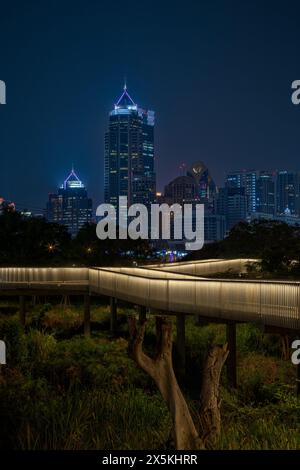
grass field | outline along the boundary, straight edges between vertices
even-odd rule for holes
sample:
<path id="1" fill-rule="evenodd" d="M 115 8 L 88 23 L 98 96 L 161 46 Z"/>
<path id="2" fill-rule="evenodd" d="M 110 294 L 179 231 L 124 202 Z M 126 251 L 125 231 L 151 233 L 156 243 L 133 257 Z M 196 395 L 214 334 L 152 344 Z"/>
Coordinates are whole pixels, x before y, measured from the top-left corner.
<path id="1" fill-rule="evenodd" d="M 126 315 L 135 311 L 124 306 L 119 308 L 119 335 L 111 337 L 109 331 L 109 310 L 106 304 L 92 304 L 92 338 L 84 338 L 82 322 L 83 306 L 79 304 L 66 307 L 60 305 L 44 304 L 28 307 L 26 335 L 18 323 L 18 304 L 11 301 L 0 305 L 0 338 L 7 342 L 7 366 L 0 366 L 0 415 L 1 419 L 0 448 L 30 449 L 173 449 L 170 415 L 154 383 L 127 355 L 127 341 L 128 337 Z M 300 449 L 300 400 L 295 397 L 295 368 L 290 361 L 282 360 L 280 339 L 276 336 L 264 335 L 252 325 L 238 325 L 237 330 L 238 360 L 238 390 L 232 390 L 228 385 L 224 368 L 221 383 L 222 434 L 214 449 Z M 201 378 L 202 361 L 210 344 L 225 342 L 225 327 L 220 325 L 195 326 L 191 317 L 186 324 L 187 348 L 187 360 L 186 377 L 181 385 L 196 420 Z M 153 318 L 149 318 L 147 327 L 146 348 L 151 351 L 155 343 Z"/>

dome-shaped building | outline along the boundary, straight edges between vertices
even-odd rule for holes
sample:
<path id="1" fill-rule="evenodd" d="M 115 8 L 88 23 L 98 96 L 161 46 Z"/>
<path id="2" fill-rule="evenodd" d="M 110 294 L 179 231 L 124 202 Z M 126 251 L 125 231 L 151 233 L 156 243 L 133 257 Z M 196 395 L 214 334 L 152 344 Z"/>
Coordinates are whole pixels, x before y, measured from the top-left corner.
<path id="1" fill-rule="evenodd" d="M 195 181 L 197 188 L 197 194 L 200 199 L 204 199 L 211 200 L 216 193 L 216 186 L 214 181 L 208 169 L 202 161 L 198 161 L 193 163 L 187 171 L 187 176 L 192 177 Z"/>

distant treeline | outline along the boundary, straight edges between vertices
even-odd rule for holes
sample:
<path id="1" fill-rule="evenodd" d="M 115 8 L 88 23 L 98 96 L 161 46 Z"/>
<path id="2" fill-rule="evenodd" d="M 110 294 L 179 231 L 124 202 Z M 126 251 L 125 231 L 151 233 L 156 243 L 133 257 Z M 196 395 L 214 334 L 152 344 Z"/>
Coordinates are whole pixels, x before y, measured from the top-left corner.
<path id="1" fill-rule="evenodd" d="M 295 275 L 300 275 L 300 227 L 296 226 L 291 226 L 283 222 L 264 220 L 260 220 L 249 223 L 242 222 L 235 226 L 230 232 L 228 237 L 224 240 L 207 245 L 201 250 L 188 255 L 186 259 L 191 260 L 213 258 L 224 258 L 245 257 L 258 258 L 261 260 L 260 269 L 265 272 L 276 273 L 291 273 Z"/>
<path id="2" fill-rule="evenodd" d="M 72 239 L 65 226 L 48 222 L 42 218 L 36 218 L 26 217 L 17 212 L 5 211 L 0 217 L 0 266 L 41 266 L 45 265 L 52 266 L 98 266 L 128 264 L 132 264 L 134 259 L 147 260 L 153 256 L 153 252 L 147 240 L 100 240 L 96 237 L 96 224 L 88 224 L 81 229 L 76 237 Z M 260 268 L 263 272 L 300 275 L 300 227 L 290 226 L 282 222 L 261 220 L 249 223 L 243 222 L 234 227 L 226 239 L 207 245 L 201 250 L 192 252 L 184 259 L 191 260 L 213 258 L 223 258 L 248 257 L 261 259 Z"/>
<path id="3" fill-rule="evenodd" d="M 0 266 L 44 266 L 58 266 L 62 265 L 69 266 L 93 266 L 121 264 L 132 264 L 134 258 L 145 259 L 152 255 L 147 241 L 131 240 L 99 240 L 96 235 L 96 224 L 88 224 L 81 229 L 76 237 L 72 239 L 65 226 L 48 222 L 47 219 L 27 217 L 17 212 L 5 211 L 0 216 Z"/>

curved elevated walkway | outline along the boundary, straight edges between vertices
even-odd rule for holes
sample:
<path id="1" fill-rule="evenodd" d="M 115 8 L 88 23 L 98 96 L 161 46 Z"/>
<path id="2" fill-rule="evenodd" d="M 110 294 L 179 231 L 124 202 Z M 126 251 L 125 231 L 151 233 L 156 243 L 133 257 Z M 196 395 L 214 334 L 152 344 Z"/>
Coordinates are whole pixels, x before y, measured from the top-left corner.
<path id="1" fill-rule="evenodd" d="M 300 330 L 300 283 L 287 281 L 269 281 L 205 278 L 204 276 L 229 271 L 241 272 L 246 269 L 246 265 L 256 260 L 235 259 L 237 260 L 213 260 L 185 263 L 177 263 L 165 265 L 154 265 L 138 268 L 0 268 L 0 295 L 37 295 L 41 294 L 56 295 L 64 294 L 75 295 L 87 294 L 108 296 L 169 314 L 194 314 L 217 320 L 241 322 L 252 322 L 266 326 L 271 326 L 285 329 Z"/>

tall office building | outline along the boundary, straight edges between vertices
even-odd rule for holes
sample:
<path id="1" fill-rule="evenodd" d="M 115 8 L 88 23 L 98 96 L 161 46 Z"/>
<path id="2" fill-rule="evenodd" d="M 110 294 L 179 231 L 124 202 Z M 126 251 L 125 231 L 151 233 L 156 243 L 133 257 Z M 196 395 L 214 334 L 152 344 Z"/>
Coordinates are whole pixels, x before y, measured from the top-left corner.
<path id="1" fill-rule="evenodd" d="M 229 188 L 245 188 L 245 192 L 247 200 L 247 213 L 250 214 L 256 211 L 256 203 L 257 197 L 256 192 L 257 170 L 239 170 L 241 171 L 232 172 L 227 175 L 226 182 L 225 186 Z"/>
<path id="2" fill-rule="evenodd" d="M 276 194 L 277 210 L 277 214 L 283 214 L 300 215 L 300 177 L 299 173 L 294 172 L 282 171 L 277 172 L 276 187 Z"/>
<path id="3" fill-rule="evenodd" d="M 246 192 L 244 187 L 227 187 L 223 188 L 220 188 L 219 192 L 215 200 L 215 210 L 216 214 L 226 216 L 226 222 L 227 230 L 230 230 L 235 225 L 242 221 L 245 221 L 247 216 L 247 199 Z"/>
<path id="4" fill-rule="evenodd" d="M 215 195 L 216 188 L 212 179 L 209 175 L 208 171 L 205 166 L 201 163 L 201 168 L 205 168 L 205 175 L 200 171 L 196 171 L 195 173 L 199 178 L 195 177 L 191 172 L 187 172 L 189 176 L 180 176 L 171 181 L 165 188 L 164 195 L 161 199 L 160 203 L 164 202 L 170 205 L 175 204 L 179 204 L 183 206 L 185 204 L 190 204 L 195 208 L 196 204 L 204 204 L 204 235 L 205 243 L 222 240 L 225 236 L 226 230 L 226 220 L 225 216 L 211 213 L 209 202 L 214 194 Z M 193 228 L 195 231 L 195 209 L 193 209 Z M 193 165 L 192 168 L 198 168 L 198 165 Z M 202 198 L 200 193 L 203 189 Z"/>
<path id="5" fill-rule="evenodd" d="M 164 199 L 166 203 L 172 204 L 177 203 L 181 204 L 194 202 L 199 199 L 198 195 L 197 186 L 195 181 L 193 177 L 187 176 L 179 176 L 173 180 L 167 185 L 165 186 L 164 195 Z"/>
<path id="6" fill-rule="evenodd" d="M 261 172 L 257 179 L 256 186 L 256 212 L 271 215 L 275 215 L 275 209 L 276 205 L 275 196 L 275 183 L 274 174 L 266 172 Z"/>
<path id="7" fill-rule="evenodd" d="M 105 135 L 105 160 L 104 183 L 105 202 L 112 204 L 117 208 L 119 196 L 127 196 L 128 200 L 128 205 L 135 203 L 142 203 L 147 206 L 155 200 L 156 188 L 156 178 L 154 166 L 154 126 L 155 116 L 153 111 L 140 109 L 130 96 L 125 85 L 122 94 L 109 115 L 109 121 L 108 130 Z"/>
<path id="8" fill-rule="evenodd" d="M 188 168 L 187 172 L 187 176 L 193 178 L 195 182 L 197 190 L 197 198 L 198 198 L 207 205 L 211 202 L 216 194 L 217 189 L 214 181 L 208 169 L 205 164 L 201 161 L 197 161 L 192 164 L 190 168 Z"/>
<path id="9" fill-rule="evenodd" d="M 50 194 L 47 206 L 47 219 L 51 222 L 58 223 L 67 226 L 69 233 L 75 237 L 78 232 L 85 224 L 90 222 L 92 218 L 92 200 L 88 197 L 86 188 L 80 180 L 73 169 L 72 170 L 56 194 Z"/>

